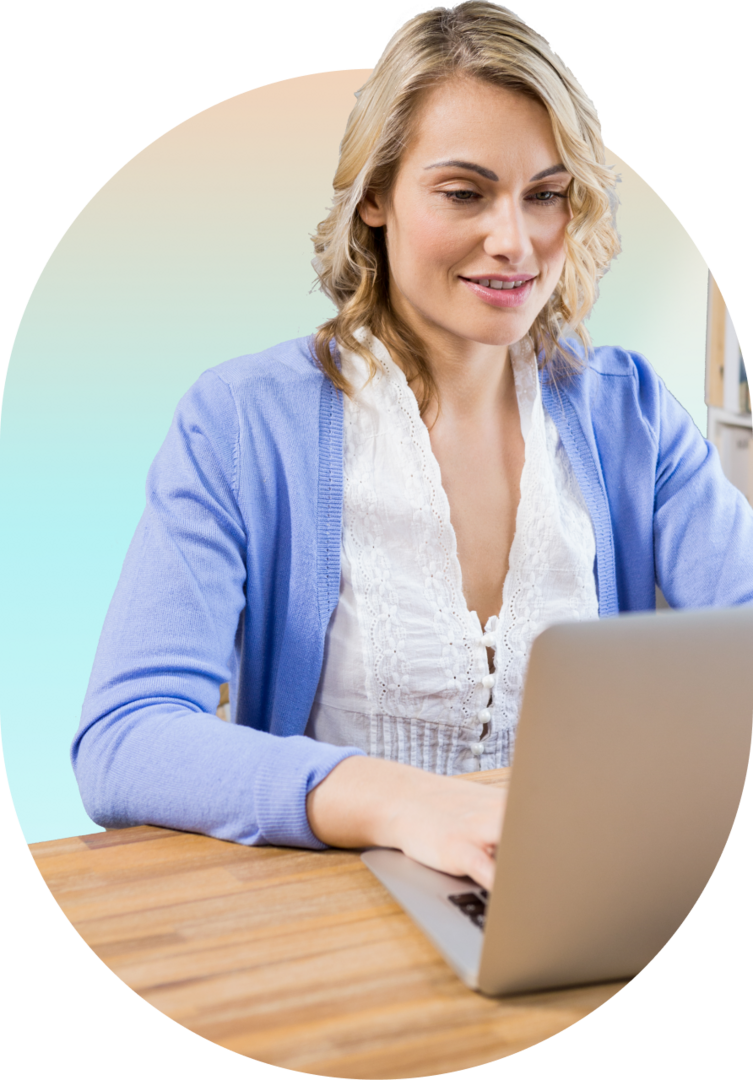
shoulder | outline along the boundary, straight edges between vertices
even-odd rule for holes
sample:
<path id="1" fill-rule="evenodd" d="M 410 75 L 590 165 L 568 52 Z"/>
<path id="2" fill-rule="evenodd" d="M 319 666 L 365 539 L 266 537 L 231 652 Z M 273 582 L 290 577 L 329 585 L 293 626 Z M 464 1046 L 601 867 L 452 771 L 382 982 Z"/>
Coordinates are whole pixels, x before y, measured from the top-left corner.
<path id="1" fill-rule="evenodd" d="M 218 459 L 227 474 L 237 477 L 242 460 L 248 453 L 267 458 L 281 442 L 290 448 L 300 447 L 302 453 L 313 453 L 319 437 L 319 420 L 324 384 L 332 386 L 315 363 L 311 349 L 312 338 L 301 338 L 281 343 L 256 354 L 240 356 L 206 370 L 184 394 L 178 403 L 160 458 L 165 461 L 172 455 L 194 455 L 205 452 Z M 290 430 L 295 430 L 296 439 L 289 439 Z"/>
<path id="2" fill-rule="evenodd" d="M 552 403 L 565 400 L 571 404 L 583 422 L 596 429 L 602 429 L 602 435 L 618 438 L 620 433 L 629 434 L 640 428 L 656 441 L 669 394 L 662 380 L 645 357 L 639 353 L 615 346 L 600 346 L 593 349 L 586 356 L 580 342 L 567 342 L 578 361 L 572 372 L 554 376 L 545 373 L 542 381 L 546 385 L 549 399 Z"/>
<path id="3" fill-rule="evenodd" d="M 684 454 L 690 459 L 700 459 L 709 452 L 704 439 L 689 413 L 667 388 L 647 359 L 637 352 L 611 346 L 592 349 L 587 357 L 581 348 L 572 347 L 581 365 L 571 374 L 554 378 L 544 373 L 542 379 L 542 398 L 554 420 L 580 431 L 593 452 L 602 460 L 623 461 L 676 459 Z"/>
<path id="4" fill-rule="evenodd" d="M 608 387 L 612 379 L 630 380 L 637 382 L 658 383 L 660 379 L 647 359 L 637 352 L 614 346 L 598 346 L 590 350 L 587 355 L 580 341 L 569 339 L 567 345 L 575 360 L 572 375 L 565 374 L 549 380 L 573 391 L 584 390 L 593 393 Z"/>
<path id="5" fill-rule="evenodd" d="M 320 388 L 325 377 L 314 360 L 312 338 L 308 336 L 283 342 L 258 353 L 243 355 L 224 362 L 209 370 L 205 375 L 219 380 L 233 392 L 242 392 L 249 387 L 261 391 L 264 387 L 313 389 Z"/>
<path id="6" fill-rule="evenodd" d="M 313 544 L 309 533 L 317 528 L 317 484 L 329 465 L 335 480 L 342 451 L 337 421 L 341 416 L 341 404 L 334 386 L 317 367 L 309 351 L 309 338 L 283 343 L 257 354 L 237 357 L 205 371 L 180 399 L 165 439 L 150 468 L 147 484 L 149 504 L 174 507 L 187 497 L 217 522 L 244 533 L 244 543 L 271 544 L 280 529 L 295 528 Z"/>
<path id="7" fill-rule="evenodd" d="M 211 426 L 219 425 L 225 429 L 235 414 L 235 423 L 245 430 L 251 420 L 257 426 L 266 422 L 273 426 L 283 418 L 317 411 L 324 383 L 331 385 L 313 358 L 313 342 L 310 336 L 281 343 L 258 353 L 239 356 L 206 370 L 180 399 L 176 415 L 201 419 Z"/>

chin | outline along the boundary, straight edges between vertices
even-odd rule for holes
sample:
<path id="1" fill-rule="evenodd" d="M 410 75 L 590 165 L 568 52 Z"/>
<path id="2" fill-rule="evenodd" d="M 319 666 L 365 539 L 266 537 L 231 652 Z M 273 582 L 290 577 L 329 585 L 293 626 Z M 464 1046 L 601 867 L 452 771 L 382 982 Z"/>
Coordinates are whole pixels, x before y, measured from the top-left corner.
<path id="1" fill-rule="evenodd" d="M 467 328 L 467 332 L 456 335 L 485 346 L 496 347 L 507 347 L 519 341 L 527 335 L 531 329 L 534 320 L 518 319 L 510 321 L 502 326 L 498 325 L 478 324 Z"/>
<path id="2" fill-rule="evenodd" d="M 414 309 L 419 316 L 419 324 L 416 328 L 421 336 L 421 322 L 426 329 L 461 340 L 495 348 L 507 347 L 521 340 L 530 330 L 538 312 L 532 315 L 521 310 L 480 312 L 476 309 L 472 311 L 458 311 L 456 317 L 447 318 L 447 311 L 433 313 L 414 305 Z"/>

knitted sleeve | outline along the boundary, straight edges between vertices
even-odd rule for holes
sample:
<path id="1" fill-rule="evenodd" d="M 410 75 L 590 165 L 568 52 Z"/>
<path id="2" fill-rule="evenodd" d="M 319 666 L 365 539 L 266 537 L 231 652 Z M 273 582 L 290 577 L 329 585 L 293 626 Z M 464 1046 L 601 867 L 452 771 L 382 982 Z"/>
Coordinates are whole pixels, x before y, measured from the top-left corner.
<path id="1" fill-rule="evenodd" d="M 654 547 L 657 582 L 672 607 L 728 606 L 753 602 L 753 509 L 742 494 L 723 474 L 716 448 L 704 439 L 687 413 L 666 388 L 663 382 L 656 378 L 655 431 L 658 443 L 655 490 Z"/>
<path id="2" fill-rule="evenodd" d="M 210 371 L 182 399 L 167 437 L 148 475 L 146 508 L 129 549 L 100 640 L 79 727 L 72 749 L 72 760 L 85 808 L 95 822 L 108 827 L 151 824 L 198 832 L 246 844 L 271 843 L 323 847 L 308 827 L 305 796 L 340 760 L 359 751 L 318 743 L 302 736 L 281 737 L 216 718 L 219 686 L 233 675 L 235 644 L 246 602 L 246 535 L 234 488 L 238 440 L 238 419 L 232 395 L 222 380 Z"/>

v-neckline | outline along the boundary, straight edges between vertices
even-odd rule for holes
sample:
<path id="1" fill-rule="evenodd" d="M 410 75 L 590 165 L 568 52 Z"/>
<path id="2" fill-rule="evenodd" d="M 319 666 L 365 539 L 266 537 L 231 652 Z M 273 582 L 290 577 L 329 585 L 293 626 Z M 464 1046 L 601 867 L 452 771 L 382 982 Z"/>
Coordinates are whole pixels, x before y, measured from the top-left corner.
<path id="1" fill-rule="evenodd" d="M 504 612 L 506 587 L 510 577 L 510 564 L 503 583 L 502 598 L 499 613 L 491 615 L 483 627 L 477 612 L 469 607 L 463 588 L 462 569 L 458 555 L 457 538 L 451 517 L 449 500 L 442 481 L 441 468 L 432 447 L 428 429 L 421 418 L 417 400 L 403 371 L 380 340 L 370 334 L 371 352 L 384 369 L 386 378 L 397 381 L 407 393 L 414 426 L 432 471 L 436 489 L 440 495 L 443 525 L 452 541 L 451 549 L 448 554 L 456 592 L 463 600 L 467 622 L 479 639 L 486 634 L 493 634 Z M 521 479 L 521 496 L 516 509 L 516 524 L 510 548 L 512 554 L 519 531 L 520 506 L 525 488 L 524 476 L 530 469 L 530 435 L 537 411 L 542 408 L 540 384 L 534 350 L 528 338 L 510 347 L 510 359 L 512 364 L 522 433 L 526 449 Z"/>

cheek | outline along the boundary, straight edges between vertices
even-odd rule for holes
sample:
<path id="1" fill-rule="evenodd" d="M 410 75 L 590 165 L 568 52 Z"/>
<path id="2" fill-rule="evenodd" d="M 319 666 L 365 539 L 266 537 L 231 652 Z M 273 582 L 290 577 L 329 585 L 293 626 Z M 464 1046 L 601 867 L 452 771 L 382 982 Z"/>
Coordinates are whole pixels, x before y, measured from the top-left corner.
<path id="1" fill-rule="evenodd" d="M 566 228 L 569 218 L 559 217 L 556 222 L 547 222 L 539 229 L 534 243 L 541 258 L 545 260 L 553 272 L 560 272 L 564 263 L 566 253 L 565 244 Z"/>
<path id="2" fill-rule="evenodd" d="M 401 269 L 410 268 L 415 274 L 430 273 L 434 270 L 445 269 L 457 259 L 460 239 L 456 234 L 457 230 L 447 227 L 447 223 L 436 215 L 424 210 L 414 208 L 399 217 L 401 224 L 398 229 L 395 221 L 391 231 L 388 224 L 388 253 L 393 273 L 399 277 Z"/>

